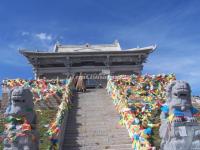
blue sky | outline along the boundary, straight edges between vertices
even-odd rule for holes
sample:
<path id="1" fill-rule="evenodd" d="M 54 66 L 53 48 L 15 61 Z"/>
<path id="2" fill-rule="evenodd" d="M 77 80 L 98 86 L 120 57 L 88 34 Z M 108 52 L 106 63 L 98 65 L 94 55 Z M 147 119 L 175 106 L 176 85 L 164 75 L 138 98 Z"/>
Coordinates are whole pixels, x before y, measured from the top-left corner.
<path id="1" fill-rule="evenodd" d="M 7 78 L 18 78 L 16 77 L 31 79 L 33 76 L 31 67 L 25 58 L 19 54 L 18 49 L 23 48 L 31 50 L 50 50 L 57 40 L 63 44 L 77 44 L 90 43 L 94 44 L 101 43 L 112 43 L 116 38 L 120 41 L 122 48 L 131 48 L 139 46 L 142 47 L 156 44 L 158 46 L 155 52 L 152 53 L 144 67 L 143 73 L 149 73 L 153 74 L 164 73 L 176 73 L 178 79 L 188 81 L 192 87 L 193 94 L 200 95 L 200 42 L 200 0 L 156 0 L 152 1 L 148 0 L 63 0 L 19 0 L 15 1 L 7 0 L 2 0 L 0 6 L 0 49 L 1 53 L 0 66 L 0 80 Z"/>

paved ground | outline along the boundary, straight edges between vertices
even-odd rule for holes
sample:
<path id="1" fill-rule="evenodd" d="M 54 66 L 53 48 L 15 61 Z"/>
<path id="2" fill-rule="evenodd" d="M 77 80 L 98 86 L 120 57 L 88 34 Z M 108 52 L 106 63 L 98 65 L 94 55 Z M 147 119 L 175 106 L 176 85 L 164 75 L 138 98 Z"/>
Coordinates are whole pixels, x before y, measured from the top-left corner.
<path id="1" fill-rule="evenodd" d="M 74 99 L 74 108 L 70 111 L 66 130 L 65 135 L 63 150 L 104 150 L 102 149 L 111 150 L 131 150 L 131 144 L 130 139 L 128 136 L 127 130 L 123 127 L 119 127 L 118 123 L 119 117 L 115 110 L 114 106 L 112 103 L 111 99 L 107 94 L 105 89 L 92 89 L 85 93 L 78 93 L 77 98 Z"/>

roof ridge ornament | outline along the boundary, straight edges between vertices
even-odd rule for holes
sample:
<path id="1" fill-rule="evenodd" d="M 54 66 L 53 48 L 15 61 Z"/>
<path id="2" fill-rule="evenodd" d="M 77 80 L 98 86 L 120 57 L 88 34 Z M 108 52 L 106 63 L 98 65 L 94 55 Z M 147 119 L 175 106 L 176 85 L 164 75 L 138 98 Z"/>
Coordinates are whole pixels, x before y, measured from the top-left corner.
<path id="1" fill-rule="evenodd" d="M 87 43 L 86 42 L 85 47 L 90 47 L 90 45 L 91 44 Z"/>
<path id="2" fill-rule="evenodd" d="M 61 46 L 60 42 L 57 40 L 54 46 L 54 52 L 58 52 L 58 46 Z"/>
<path id="3" fill-rule="evenodd" d="M 116 39 L 114 42 L 114 44 L 119 44 L 119 41 Z"/>
<path id="4" fill-rule="evenodd" d="M 120 48 L 121 50 L 121 47 L 119 41 L 117 39 L 114 41 L 114 45 Z"/>
<path id="5" fill-rule="evenodd" d="M 57 40 L 56 43 L 58 46 L 60 44 L 59 40 Z"/>

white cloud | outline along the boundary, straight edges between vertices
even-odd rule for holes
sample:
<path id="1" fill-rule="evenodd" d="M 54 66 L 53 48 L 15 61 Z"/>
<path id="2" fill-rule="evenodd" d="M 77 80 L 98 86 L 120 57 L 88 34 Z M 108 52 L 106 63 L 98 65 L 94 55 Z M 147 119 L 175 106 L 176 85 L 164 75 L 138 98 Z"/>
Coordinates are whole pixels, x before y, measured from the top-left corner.
<path id="1" fill-rule="evenodd" d="M 179 57 L 179 58 L 175 56 L 164 56 L 160 55 L 158 56 L 154 56 L 152 60 L 146 64 L 144 65 L 150 70 L 151 70 L 163 72 L 170 72 L 181 73 L 185 73 L 187 71 L 197 71 L 196 69 L 198 62 L 199 61 L 197 57 L 193 56 L 185 57 Z M 192 66 L 194 67 L 191 67 Z"/>
<path id="2" fill-rule="evenodd" d="M 40 33 L 35 34 L 36 38 L 40 39 L 41 40 L 50 40 L 48 41 L 52 40 L 52 35 L 42 32 Z"/>
<path id="3" fill-rule="evenodd" d="M 29 34 L 31 33 L 24 31 L 20 33 L 22 34 L 20 35 L 24 36 L 31 35 Z"/>
<path id="4" fill-rule="evenodd" d="M 200 60 L 198 56 L 190 55 L 183 57 L 172 56 L 168 56 L 156 55 L 158 56 L 153 55 L 155 56 L 150 56 L 149 61 L 144 65 L 144 69 L 143 73 L 157 74 L 160 73 L 175 73 L 177 77 L 178 80 L 184 80 L 190 83 L 191 86 L 193 90 L 193 94 L 198 95 L 199 95 L 200 92 L 199 87 L 200 83 L 199 79 L 200 75 L 199 66 L 199 62 Z"/>
<path id="5" fill-rule="evenodd" d="M 196 72 L 189 72 L 188 74 L 193 77 L 198 77 L 199 79 L 200 75 L 200 71 L 198 70 L 194 71 Z"/>

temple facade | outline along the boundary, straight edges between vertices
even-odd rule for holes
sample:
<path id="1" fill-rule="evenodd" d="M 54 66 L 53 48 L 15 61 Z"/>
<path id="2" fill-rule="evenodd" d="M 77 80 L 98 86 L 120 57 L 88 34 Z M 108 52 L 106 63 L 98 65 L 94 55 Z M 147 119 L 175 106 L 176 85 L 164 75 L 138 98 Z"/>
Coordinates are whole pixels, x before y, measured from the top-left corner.
<path id="1" fill-rule="evenodd" d="M 35 74 L 35 78 L 41 78 L 46 77 L 47 79 L 60 78 L 66 78 L 67 76 L 76 74 L 81 72 L 87 74 L 100 74 L 104 75 L 111 74 L 109 75 L 130 74 L 141 74 L 143 67 L 143 63 L 145 63 L 147 58 L 149 54 L 155 50 L 156 46 L 151 46 L 140 48 L 122 49 L 119 42 L 115 41 L 114 43 L 110 44 L 105 44 L 93 45 L 89 44 L 79 45 L 69 45 L 55 44 L 54 49 L 50 52 L 38 51 L 20 50 L 20 53 L 24 55 L 33 66 L 33 70 Z"/>

